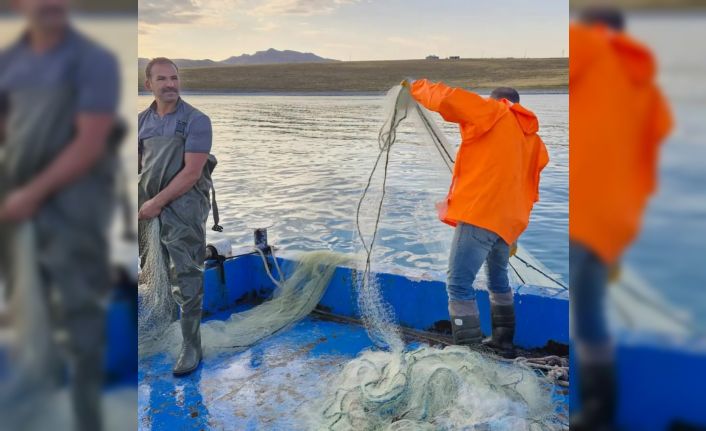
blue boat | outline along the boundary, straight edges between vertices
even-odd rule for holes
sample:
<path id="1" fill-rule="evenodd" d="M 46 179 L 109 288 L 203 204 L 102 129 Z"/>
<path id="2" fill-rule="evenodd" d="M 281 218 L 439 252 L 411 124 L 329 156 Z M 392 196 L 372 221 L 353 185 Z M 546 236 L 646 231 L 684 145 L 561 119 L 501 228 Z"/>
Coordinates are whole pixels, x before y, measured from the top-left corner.
<path id="1" fill-rule="evenodd" d="M 341 365 L 373 345 L 360 321 L 353 278 L 360 275 L 361 268 L 338 266 L 315 311 L 302 321 L 243 351 L 207 358 L 197 372 L 185 378 L 176 379 L 171 374 L 172 358 L 165 353 L 140 359 L 138 421 L 141 430 L 262 429 L 282 430 L 303 429 L 291 413 L 298 410 L 304 400 L 311 400 L 321 395 L 320 379 L 339 370 Z M 375 268 L 383 299 L 391 306 L 411 348 L 421 344 L 442 345 L 450 343 L 447 301 L 443 274 L 390 268 L 383 271 Z M 250 308 L 268 298 L 276 287 L 267 273 L 261 256 L 246 246 L 221 262 L 209 261 L 205 275 L 204 320 L 227 319 L 232 313 Z M 569 332 L 568 309 L 568 291 L 560 286 L 541 286 L 514 283 L 518 321 L 516 343 L 528 352 L 537 351 L 568 354 Z M 276 259 L 286 275 L 296 266 L 296 252 L 277 252 Z M 490 331 L 488 294 L 482 290 L 478 295 L 484 333 Z M 530 277 L 539 263 L 522 250 L 518 256 L 526 262 L 514 277 Z M 566 410 L 569 401 L 567 387 L 557 386 L 555 399 Z M 290 385 L 292 368 L 301 372 L 296 385 Z M 290 361 L 316 365 L 298 367 Z M 274 269 L 272 254 L 267 260 Z M 312 381 L 311 385 L 301 385 L 301 381 Z"/>

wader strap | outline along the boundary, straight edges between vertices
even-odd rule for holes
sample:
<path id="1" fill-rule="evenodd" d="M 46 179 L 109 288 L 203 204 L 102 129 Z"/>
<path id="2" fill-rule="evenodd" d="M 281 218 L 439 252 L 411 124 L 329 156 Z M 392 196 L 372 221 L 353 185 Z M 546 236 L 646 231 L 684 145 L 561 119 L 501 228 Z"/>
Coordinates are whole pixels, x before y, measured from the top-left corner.
<path id="1" fill-rule="evenodd" d="M 192 116 L 200 111 L 192 108 L 187 105 L 186 109 L 184 109 L 181 115 L 177 120 L 175 134 L 186 140 L 186 129 Z M 212 230 L 218 232 L 223 232 L 223 227 L 219 224 L 220 218 L 216 196 L 215 185 L 213 184 L 213 180 L 211 177 L 211 205 L 214 223 Z M 210 176 L 217 165 L 216 157 L 210 154 L 207 163 L 207 167 Z"/>
<path id="2" fill-rule="evenodd" d="M 135 227 L 134 218 L 135 216 L 132 208 L 128 185 L 129 185 L 128 177 L 125 170 L 125 165 L 119 161 L 120 190 L 119 193 L 119 203 L 123 211 L 123 238 L 128 241 L 137 241 L 137 233 Z"/>
<path id="3" fill-rule="evenodd" d="M 142 162 L 141 164 L 142 159 L 143 143 L 143 139 L 139 139 L 139 134 L 142 127 L 147 118 L 149 112 L 149 108 L 148 110 L 144 111 L 138 115 L 138 153 L 139 157 L 138 162 L 138 174 L 140 174 L 142 170 Z"/>
<path id="4" fill-rule="evenodd" d="M 212 201 L 212 211 L 214 223 L 212 230 L 218 232 L 223 232 L 223 226 L 219 225 L 220 219 L 219 212 L 217 204 L 215 186 L 212 185 L 211 191 Z"/>
<path id="5" fill-rule="evenodd" d="M 214 224 L 211 230 L 218 232 L 223 232 L 223 227 L 219 225 L 220 219 L 219 212 L 217 203 L 215 185 L 212 178 L 212 174 L 216 167 L 218 162 L 215 156 L 210 154 L 207 161 L 207 169 L 211 178 L 211 195 L 212 201 L 211 205 L 212 209 Z"/>

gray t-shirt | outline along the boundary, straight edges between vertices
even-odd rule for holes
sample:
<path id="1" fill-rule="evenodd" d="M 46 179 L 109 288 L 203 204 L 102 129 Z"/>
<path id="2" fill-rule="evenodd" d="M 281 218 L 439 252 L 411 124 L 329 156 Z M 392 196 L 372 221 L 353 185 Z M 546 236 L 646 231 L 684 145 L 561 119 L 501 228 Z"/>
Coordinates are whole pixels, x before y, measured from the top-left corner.
<path id="1" fill-rule="evenodd" d="M 63 41 L 49 51 L 39 54 L 32 51 L 25 35 L 8 48 L 0 52 L 0 99 L 7 99 L 7 95 L 14 91 L 26 88 L 54 88 L 68 85 L 74 88 L 77 98 L 76 113 L 115 113 L 118 106 L 120 90 L 120 80 L 118 64 L 114 55 L 70 27 Z M 6 108 L 12 110 L 11 105 Z"/>
<path id="2" fill-rule="evenodd" d="M 171 136 L 175 135 L 177 126 L 177 120 L 183 117 L 183 113 L 190 107 L 180 98 L 175 111 L 166 115 L 162 118 L 156 113 L 156 102 L 153 102 L 149 109 L 142 114 L 146 116 L 139 126 L 139 134 L 138 138 L 140 142 L 151 137 L 162 136 Z M 210 153 L 212 145 L 212 130 L 210 118 L 204 114 L 200 113 L 191 116 L 185 127 L 184 134 L 186 138 L 185 143 L 185 152 L 190 153 Z"/>

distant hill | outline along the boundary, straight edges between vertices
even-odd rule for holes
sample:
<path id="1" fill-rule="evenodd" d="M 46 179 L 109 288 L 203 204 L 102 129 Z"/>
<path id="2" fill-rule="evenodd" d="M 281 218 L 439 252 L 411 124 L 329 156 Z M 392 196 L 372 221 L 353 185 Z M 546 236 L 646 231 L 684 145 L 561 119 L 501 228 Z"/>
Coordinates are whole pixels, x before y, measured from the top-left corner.
<path id="1" fill-rule="evenodd" d="M 327 59 L 311 53 L 305 53 L 289 50 L 280 51 L 272 48 L 265 51 L 259 51 L 252 55 L 246 54 L 238 56 L 234 56 L 220 62 L 219 63 L 227 65 L 250 64 L 268 64 L 291 63 L 304 63 L 327 62 L 338 61 L 331 59 Z"/>
<path id="2" fill-rule="evenodd" d="M 369 61 L 357 62 L 330 62 L 283 64 L 221 65 L 217 67 L 187 68 L 181 75 L 182 90 L 195 92 L 230 93 L 285 92 L 384 92 L 407 76 L 418 78 L 426 77 L 434 81 L 443 81 L 449 85 L 477 90 L 487 90 L 500 86 L 511 86 L 524 91 L 568 91 L 568 58 L 486 59 Z"/>
<path id="3" fill-rule="evenodd" d="M 245 54 L 238 56 L 233 56 L 221 61 L 216 61 L 208 59 L 199 60 L 185 59 L 173 59 L 179 68 L 198 68 L 222 66 L 238 65 L 300 63 L 334 62 L 338 60 L 327 59 L 311 53 L 305 53 L 289 50 L 282 51 L 271 48 L 265 51 L 258 51 L 254 54 Z M 140 69 L 144 69 L 150 59 L 138 58 L 138 64 Z"/>

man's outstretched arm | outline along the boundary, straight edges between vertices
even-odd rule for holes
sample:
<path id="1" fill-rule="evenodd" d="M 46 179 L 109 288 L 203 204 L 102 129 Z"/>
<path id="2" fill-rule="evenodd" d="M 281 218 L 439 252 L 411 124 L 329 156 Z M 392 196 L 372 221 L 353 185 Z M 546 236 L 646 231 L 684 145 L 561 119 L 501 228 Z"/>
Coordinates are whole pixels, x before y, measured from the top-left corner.
<path id="1" fill-rule="evenodd" d="M 496 121 L 506 108 L 498 101 L 484 98 L 478 94 L 459 88 L 450 87 L 441 82 L 435 83 L 425 79 L 413 81 L 410 86 L 410 93 L 419 103 L 428 109 L 439 113 L 448 122 L 472 124 L 482 131 L 487 131 Z"/>

